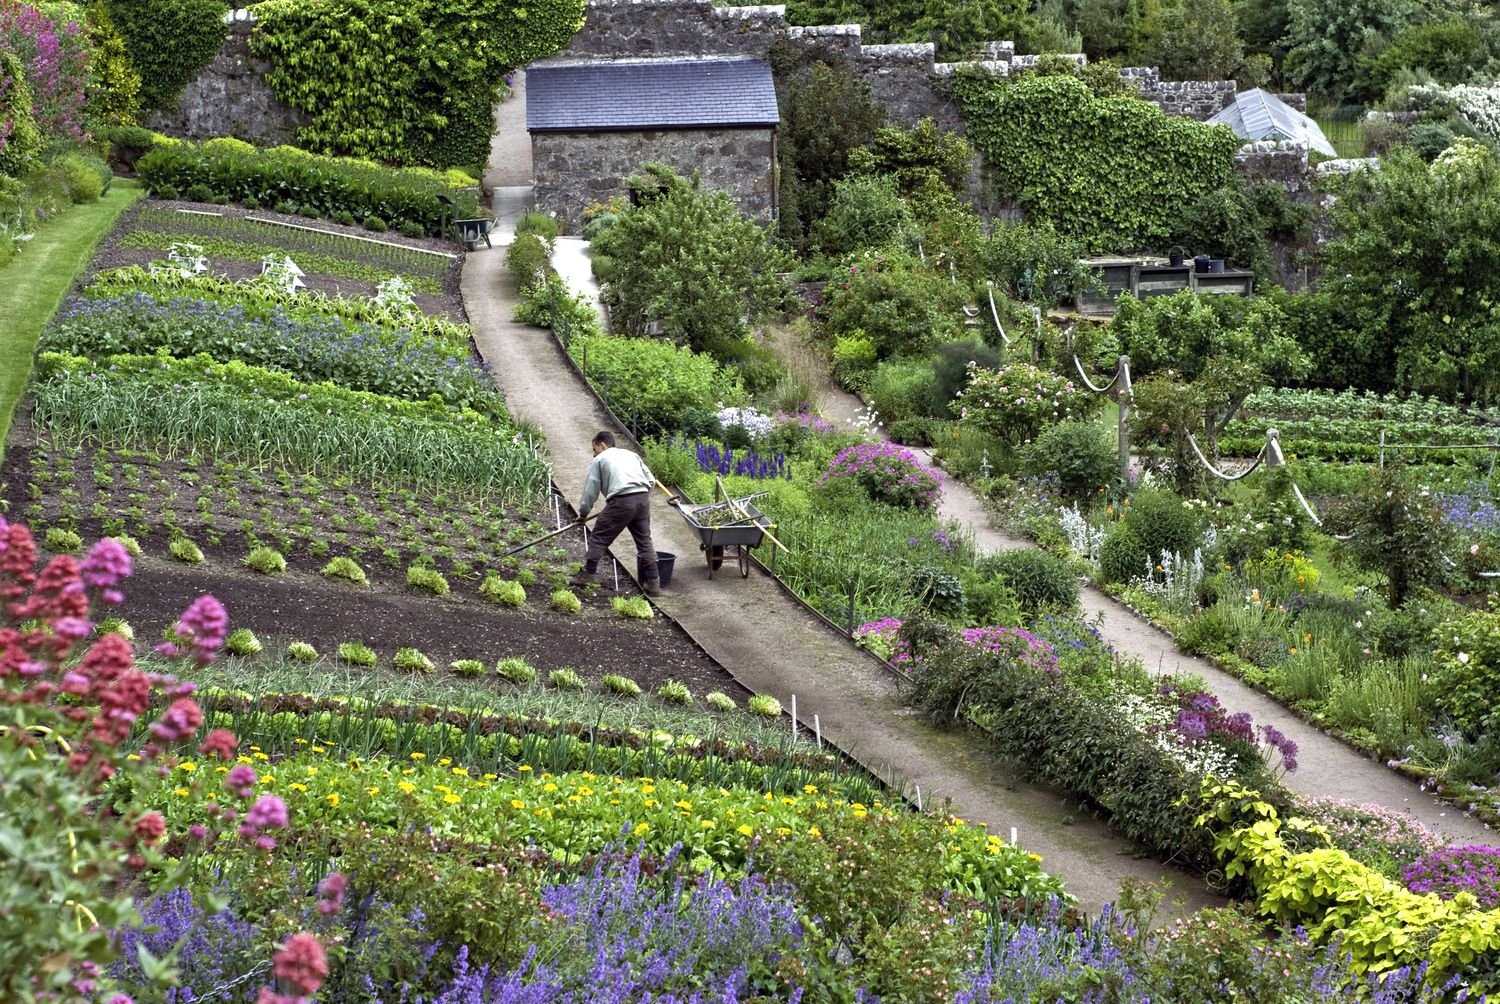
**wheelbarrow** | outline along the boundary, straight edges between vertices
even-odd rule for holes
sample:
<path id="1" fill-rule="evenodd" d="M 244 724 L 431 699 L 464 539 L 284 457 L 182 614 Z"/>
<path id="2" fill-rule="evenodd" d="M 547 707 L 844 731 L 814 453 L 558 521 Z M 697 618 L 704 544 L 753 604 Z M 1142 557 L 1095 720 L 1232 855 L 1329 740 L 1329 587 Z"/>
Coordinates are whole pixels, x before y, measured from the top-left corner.
<path id="1" fill-rule="evenodd" d="M 754 495 L 744 498 L 699 505 L 678 504 L 678 509 L 686 523 L 698 533 L 709 568 L 709 578 L 730 557 L 737 561 L 742 578 L 748 578 L 750 571 L 751 551 L 768 538 L 776 525 L 750 501 Z"/>

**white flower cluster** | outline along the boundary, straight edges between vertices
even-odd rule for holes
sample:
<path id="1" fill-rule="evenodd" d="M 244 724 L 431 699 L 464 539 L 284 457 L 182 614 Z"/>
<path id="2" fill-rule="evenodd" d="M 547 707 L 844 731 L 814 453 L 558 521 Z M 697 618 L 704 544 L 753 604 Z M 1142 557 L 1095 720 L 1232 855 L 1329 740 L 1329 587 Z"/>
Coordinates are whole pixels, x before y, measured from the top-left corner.
<path id="1" fill-rule="evenodd" d="M 1075 503 L 1072 507 L 1058 507 L 1057 512 L 1058 525 L 1066 536 L 1071 552 L 1092 562 L 1098 563 L 1100 549 L 1106 536 L 1105 528 L 1092 526 Z"/>
<path id="2" fill-rule="evenodd" d="M 1172 727 L 1176 717 L 1176 711 L 1158 700 L 1139 695 L 1124 695 L 1119 699 L 1118 710 L 1129 725 L 1142 734 L 1158 749 L 1177 761 L 1188 773 L 1199 777 L 1211 775 L 1223 778 L 1237 776 L 1239 768 L 1233 756 L 1215 742 L 1207 741 L 1191 742 Z"/>
<path id="3" fill-rule="evenodd" d="M 774 419 L 752 407 L 726 407 L 717 412 L 717 418 L 721 425 L 726 428 L 737 426 L 743 427 L 752 439 L 757 439 L 767 435 L 772 431 L 775 425 Z"/>
<path id="4" fill-rule="evenodd" d="M 1409 88 L 1408 95 L 1418 108 L 1425 108 L 1442 101 L 1449 100 L 1456 104 L 1461 115 L 1476 131 L 1489 138 L 1500 140 L 1500 85 L 1481 87 L 1465 84 L 1445 88 L 1439 85 L 1416 85 Z"/>
<path id="5" fill-rule="evenodd" d="M 1173 608 L 1185 610 L 1192 606 L 1205 573 L 1201 549 L 1195 549 L 1191 559 L 1185 559 L 1181 554 L 1174 552 L 1162 552 L 1154 562 L 1148 555 L 1145 564 L 1144 589 L 1156 595 Z M 1156 572 L 1161 572 L 1161 581 L 1156 580 Z"/>

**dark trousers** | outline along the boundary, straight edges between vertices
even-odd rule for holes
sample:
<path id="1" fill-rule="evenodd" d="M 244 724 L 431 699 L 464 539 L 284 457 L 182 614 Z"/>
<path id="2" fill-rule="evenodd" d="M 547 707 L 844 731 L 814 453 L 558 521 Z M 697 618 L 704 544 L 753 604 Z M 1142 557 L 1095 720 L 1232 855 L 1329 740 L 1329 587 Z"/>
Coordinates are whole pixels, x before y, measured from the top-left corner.
<path id="1" fill-rule="evenodd" d="M 651 493 L 647 491 L 616 496 L 608 500 L 591 533 L 585 561 L 585 571 L 597 572 L 599 560 L 621 532 L 628 529 L 635 544 L 637 560 L 644 580 L 656 580 L 658 576 L 656 553 L 651 537 L 650 518 Z"/>

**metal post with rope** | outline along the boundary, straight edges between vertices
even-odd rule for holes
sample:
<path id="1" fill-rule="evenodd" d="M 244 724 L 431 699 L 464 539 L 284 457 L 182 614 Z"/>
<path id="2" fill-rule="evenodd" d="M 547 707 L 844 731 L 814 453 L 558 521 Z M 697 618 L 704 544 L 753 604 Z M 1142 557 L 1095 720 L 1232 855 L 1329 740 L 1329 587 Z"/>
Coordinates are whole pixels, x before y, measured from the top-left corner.
<path id="1" fill-rule="evenodd" d="M 1115 373 L 1103 387 L 1094 384 L 1085 372 L 1080 360 L 1074 352 L 1073 361 L 1081 380 L 1088 389 L 1098 394 L 1107 394 L 1117 404 L 1118 410 L 1117 428 L 1120 475 L 1123 483 L 1129 484 L 1130 450 L 1128 428 L 1130 408 L 1133 403 L 1133 386 L 1131 380 L 1128 354 L 1119 356 Z M 1068 336 L 1071 342 L 1071 330 Z"/>

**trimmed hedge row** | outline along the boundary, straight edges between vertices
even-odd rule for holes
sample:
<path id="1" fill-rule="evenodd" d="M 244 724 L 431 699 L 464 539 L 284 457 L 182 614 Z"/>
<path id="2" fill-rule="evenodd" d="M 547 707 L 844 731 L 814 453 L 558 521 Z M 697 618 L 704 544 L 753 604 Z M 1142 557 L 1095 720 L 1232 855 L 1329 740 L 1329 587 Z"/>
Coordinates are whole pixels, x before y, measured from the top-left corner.
<path id="1" fill-rule="evenodd" d="M 446 175 L 423 169 L 392 170 L 366 161 L 323 157 L 285 146 L 262 150 L 246 144 L 211 140 L 201 145 L 183 142 L 158 146 L 136 163 L 138 174 L 151 195 L 165 198 L 182 196 L 190 191 L 214 201 L 272 206 L 286 202 L 330 220 L 379 218 L 387 227 L 420 229 L 425 235 L 444 236 L 444 220 L 478 217 L 481 205 L 473 192 L 451 188 Z M 441 197 L 452 199 L 451 208 Z"/>

